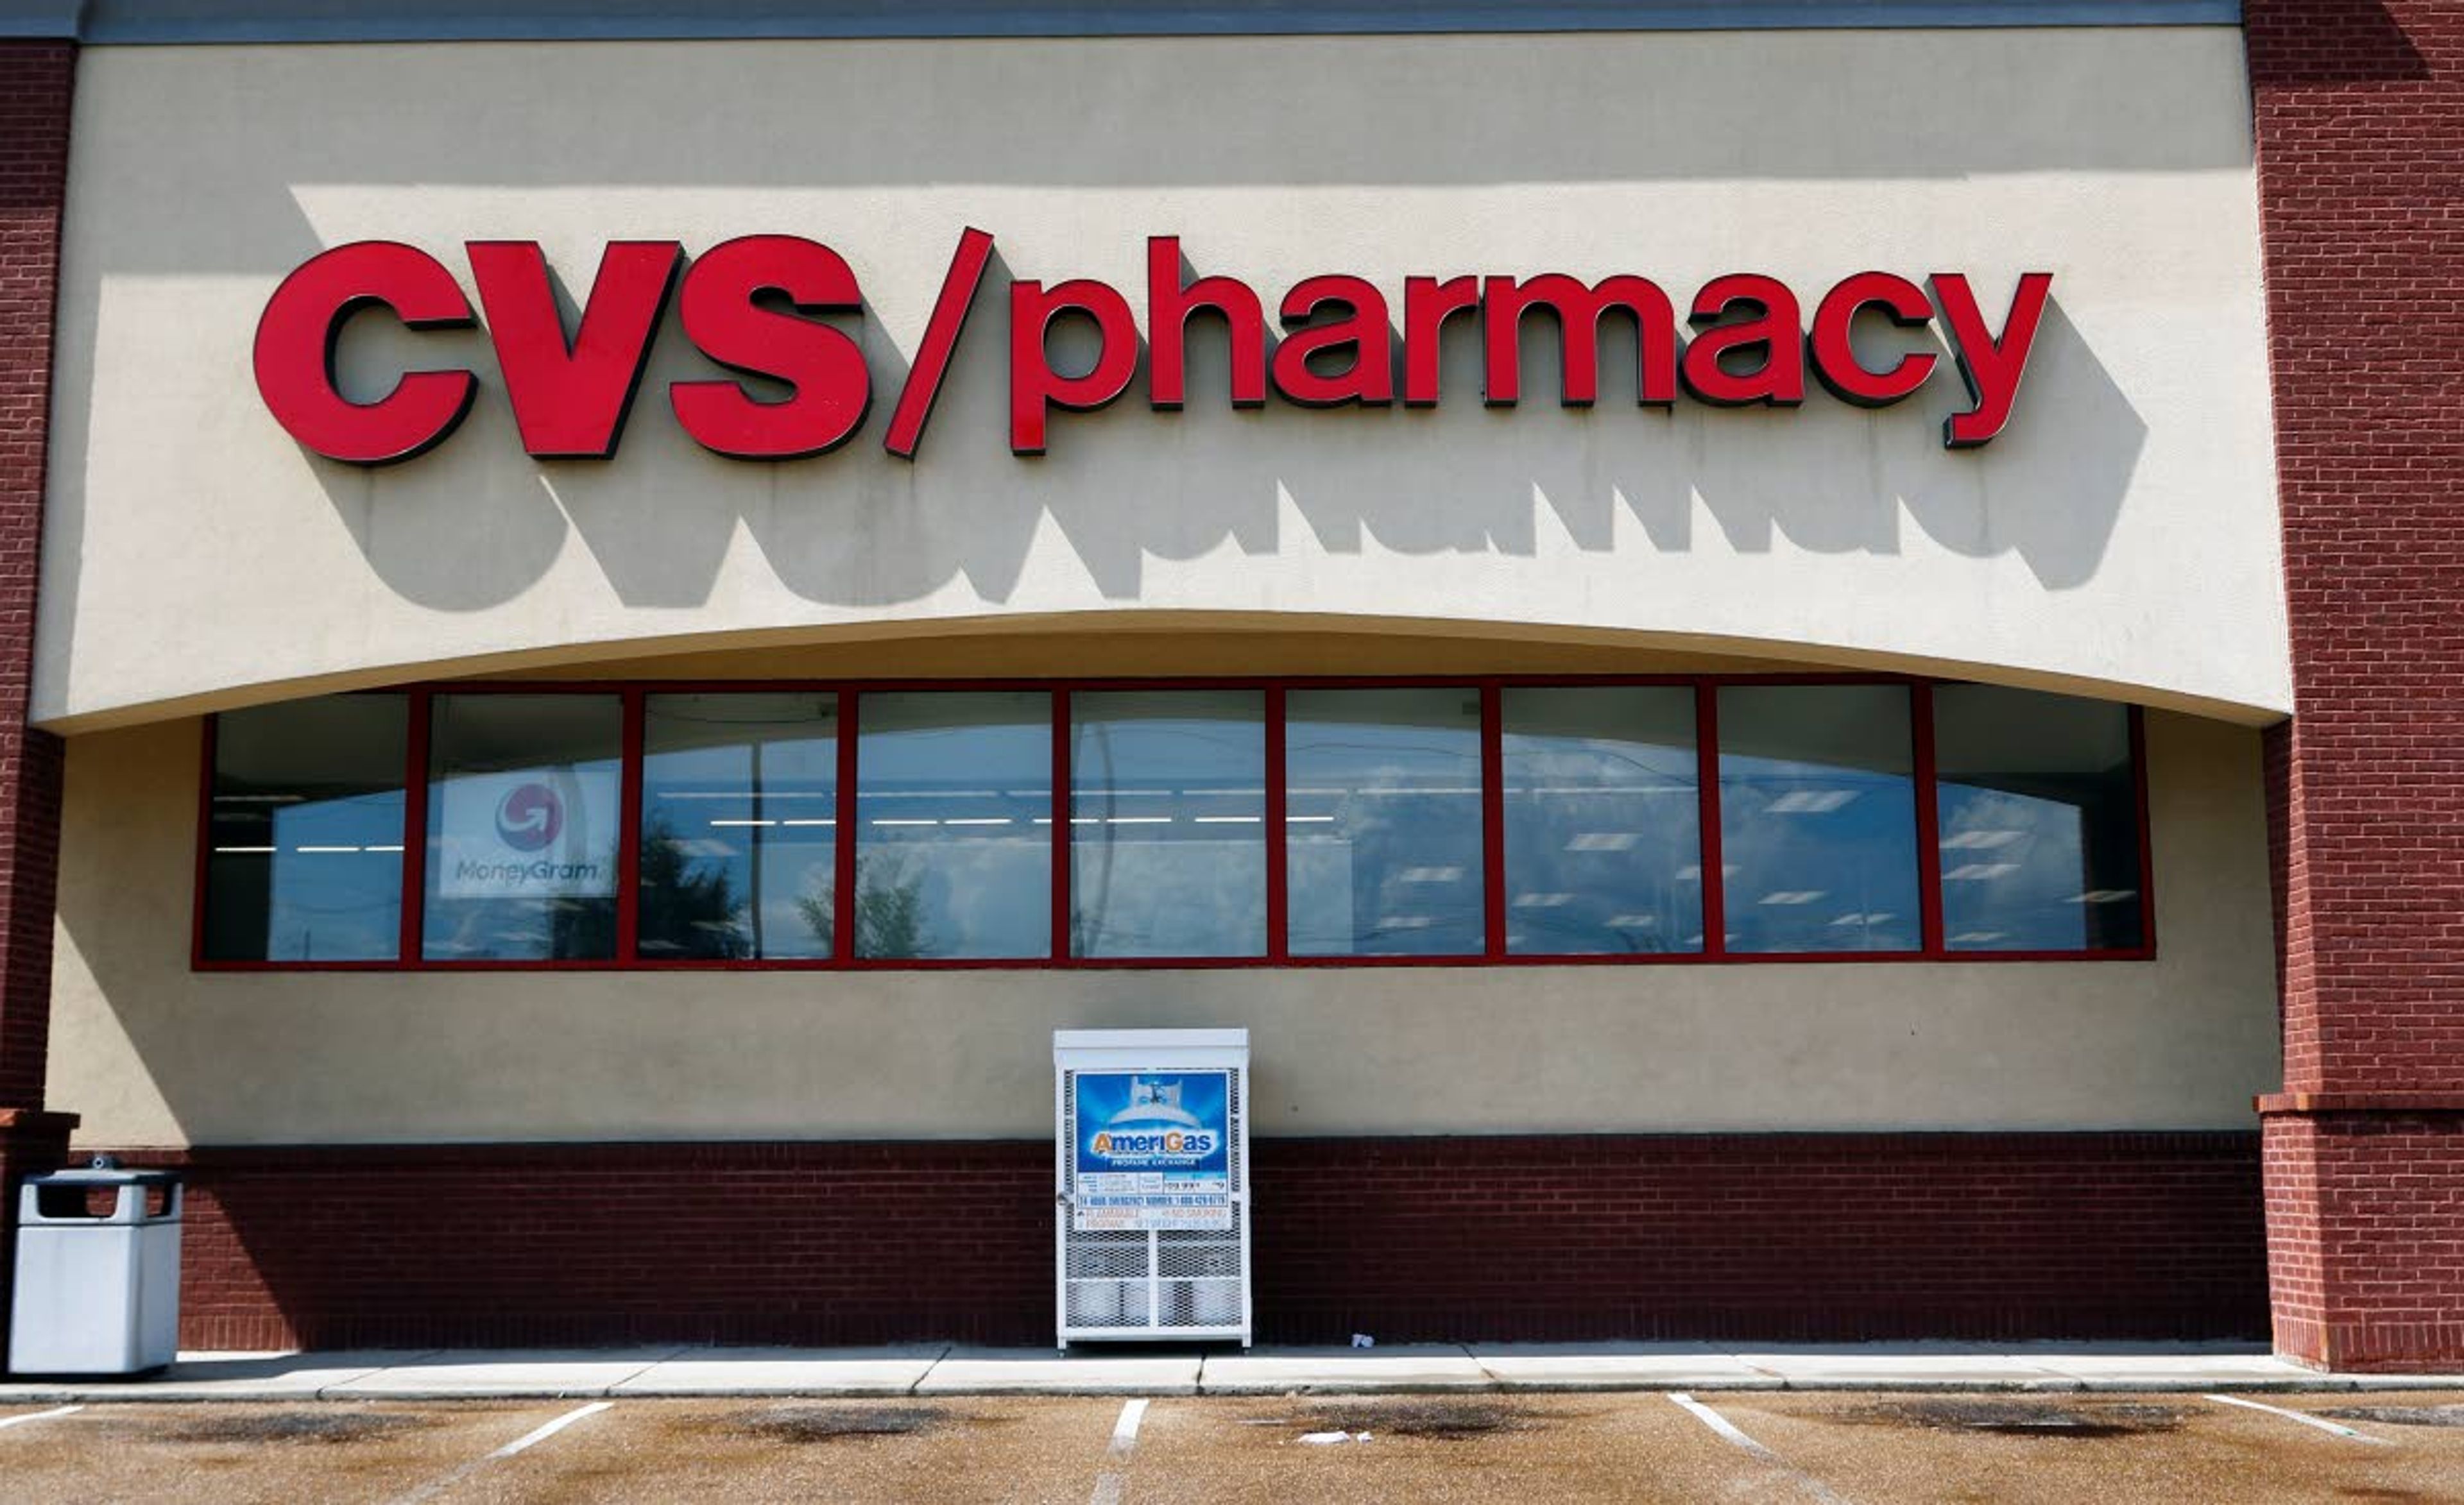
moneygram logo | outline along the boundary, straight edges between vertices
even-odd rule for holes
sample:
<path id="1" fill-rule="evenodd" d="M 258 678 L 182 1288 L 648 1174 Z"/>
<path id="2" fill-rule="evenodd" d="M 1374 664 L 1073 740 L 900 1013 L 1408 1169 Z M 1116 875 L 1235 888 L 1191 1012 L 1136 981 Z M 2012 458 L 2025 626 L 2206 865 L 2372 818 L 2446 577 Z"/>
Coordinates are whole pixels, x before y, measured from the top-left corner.
<path id="1" fill-rule="evenodd" d="M 546 848 L 561 836 L 564 822 L 563 803 L 556 792 L 545 784 L 534 782 L 517 785 L 506 793 L 495 809 L 495 825 L 497 837 L 508 847 L 520 852 L 535 852 Z"/>

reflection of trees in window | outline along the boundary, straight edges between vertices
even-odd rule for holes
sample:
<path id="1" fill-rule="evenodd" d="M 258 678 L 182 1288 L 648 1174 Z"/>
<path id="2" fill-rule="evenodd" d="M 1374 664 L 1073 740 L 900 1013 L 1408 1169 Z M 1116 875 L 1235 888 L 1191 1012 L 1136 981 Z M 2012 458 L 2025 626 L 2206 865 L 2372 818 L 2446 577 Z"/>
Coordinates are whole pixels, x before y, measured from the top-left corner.
<path id="1" fill-rule="evenodd" d="M 697 862 L 663 815 L 653 815 L 643 830 L 640 861 L 638 930 L 644 951 L 657 950 L 709 959 L 743 959 L 754 955 L 753 942 L 742 921 L 749 905 L 737 896 L 733 879 L 725 864 Z"/>
<path id="2" fill-rule="evenodd" d="M 856 861 L 856 955 L 869 958 L 917 959 L 930 955 L 930 937 L 924 915 L 923 880 L 905 852 L 878 851 L 859 854 Z M 836 941 L 834 885 L 825 883 L 819 892 L 797 897 L 796 905 L 810 933 L 829 954 L 841 954 Z"/>

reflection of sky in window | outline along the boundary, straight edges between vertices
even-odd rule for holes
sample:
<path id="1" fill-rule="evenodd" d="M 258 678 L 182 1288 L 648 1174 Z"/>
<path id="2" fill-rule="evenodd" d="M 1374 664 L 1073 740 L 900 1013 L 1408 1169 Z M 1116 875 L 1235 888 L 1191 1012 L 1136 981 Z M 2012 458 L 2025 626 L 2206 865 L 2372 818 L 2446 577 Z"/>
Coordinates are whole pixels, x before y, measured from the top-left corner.
<path id="1" fill-rule="evenodd" d="M 1291 691 L 1287 700 L 1287 826 L 1290 949 L 1293 954 L 1472 954 L 1484 949 L 1478 693 L 1466 688 Z"/>
<path id="2" fill-rule="evenodd" d="M 1959 950 L 2054 950 L 2137 947 L 2142 941 L 2136 780 L 2132 769 L 2127 708 L 2117 705 L 1995 687 L 1946 686 L 1935 692 L 1941 852 L 1946 944 Z"/>
<path id="3" fill-rule="evenodd" d="M 1897 687 L 1724 687 L 1720 693 L 1720 777 L 1727 929 L 1730 950 L 1748 952 L 1917 949 L 1922 940 L 1907 692 Z"/>
<path id="4" fill-rule="evenodd" d="M 646 700 L 642 891 L 638 949 L 643 956 L 810 958 L 830 955 L 829 905 L 834 883 L 837 771 L 834 694 L 653 695 Z"/>
<path id="5" fill-rule="evenodd" d="M 1528 954 L 1637 953 L 1700 949 L 1699 772 L 1693 743 L 1693 693 L 1689 687 L 1507 688 L 1503 696 L 1503 731 L 1507 949 Z"/>
<path id="6" fill-rule="evenodd" d="M 267 920 L 266 956 L 277 960 L 326 960 L 391 958 L 398 952 L 405 801 L 399 790 L 274 806 L 269 854 L 242 854 L 272 864 L 271 899 Z"/>
<path id="7" fill-rule="evenodd" d="M 215 721 L 203 953 L 214 960 L 338 961 L 391 960 L 399 955 L 408 701 L 401 694 L 372 693 L 326 697 L 226 712 Z"/>
<path id="8" fill-rule="evenodd" d="M 1045 956 L 1050 950 L 1051 701 L 1046 693 L 1004 692 L 868 693 L 859 703 L 858 906 L 900 919 L 869 925 L 859 914 L 859 951 L 866 955 L 991 958 Z"/>
<path id="9" fill-rule="evenodd" d="M 1265 778 L 1264 695 L 1254 690 L 1083 693 L 1071 697 L 1072 953 L 1089 956 L 1257 956 L 1265 949 Z"/>

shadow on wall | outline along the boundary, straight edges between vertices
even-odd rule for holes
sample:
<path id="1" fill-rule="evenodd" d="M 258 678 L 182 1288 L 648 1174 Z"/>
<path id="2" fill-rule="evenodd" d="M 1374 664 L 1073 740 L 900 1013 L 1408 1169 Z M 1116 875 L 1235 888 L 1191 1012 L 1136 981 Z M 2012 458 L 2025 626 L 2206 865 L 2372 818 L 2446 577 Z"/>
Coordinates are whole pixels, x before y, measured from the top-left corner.
<path id="1" fill-rule="evenodd" d="M 2262 87 L 2332 87 L 2355 84 L 2423 81 L 2431 77 L 2431 68 L 2384 0 L 2246 0 L 2244 8 L 2251 76 Z M 2299 10 L 2300 21 L 2291 24 L 2277 20 L 2275 12 Z"/>
<path id="2" fill-rule="evenodd" d="M 1688 33 L 1620 47 L 1583 37 L 1250 39 L 1205 44 L 1223 68 L 1155 70 L 1133 41 L 613 50 L 592 55 L 599 97 L 639 102 L 539 133 L 530 107 L 545 47 L 457 50 L 451 82 L 387 48 L 272 49 L 236 55 L 236 87 L 179 94 L 197 128 L 156 142 L 98 243 L 76 247 L 62 381 L 91 380 L 99 280 L 225 273 L 270 280 L 326 247 L 307 206 L 459 184 L 475 197 L 468 236 L 539 234 L 531 201 L 548 189 L 656 190 L 616 234 L 661 235 L 664 193 L 741 193 L 743 226 L 948 248 L 937 228 L 814 223 L 809 195 L 884 184 L 984 184 L 984 223 L 999 231 L 1002 199 L 1035 187 L 1275 186 L 1259 204 L 1339 264 L 1362 247 L 1395 248 L 1362 195 L 1332 210 L 1325 190 L 1753 180 L 1928 183 L 1998 172 L 2245 169 L 2246 122 L 2154 98 L 2116 106 L 2148 116 L 2079 131 L 2072 105 L 2117 93 L 2091 81 L 2110 56 L 2063 33 L 2003 33 L 2045 87 L 1996 100 L 1993 130 L 1970 119 L 1979 33 L 1758 33 L 1750 49 Z M 1685 555 L 1707 525 L 1733 550 L 1899 555 L 1911 521 L 1934 546 L 1977 558 L 2013 553 L 2046 590 L 2077 588 L 2099 569 L 2147 429 L 2118 382 L 2057 306 L 2046 320 L 2013 427 L 1986 450 L 1946 455 L 1937 427 L 1965 400 L 1947 367 L 1913 401 L 1872 414 L 1813 391 L 1800 410 L 1638 409 L 1612 319 L 1598 407 L 1557 407 L 1553 330 L 1529 322 L 1521 408 L 1484 410 L 1472 331 L 1447 339 L 1444 405 L 1433 410 L 1230 410 L 1221 324 L 1194 320 L 1188 410 L 1148 412 L 1143 382 L 1108 412 L 1056 415 L 1050 454 L 1018 461 L 1005 450 L 1003 267 L 988 274 L 917 463 L 892 461 L 879 447 L 922 317 L 862 319 L 875 399 L 864 431 L 837 454 L 781 465 L 722 461 L 693 447 L 666 408 L 669 382 L 713 376 L 668 313 L 617 463 L 529 461 L 480 334 L 408 335 L 371 318 L 346 338 L 344 382 L 382 388 L 406 362 L 475 368 L 484 389 L 470 421 L 437 452 L 380 473 L 305 459 L 370 569 L 403 599 L 440 611 L 482 611 L 523 594 L 578 541 L 627 607 L 681 609 L 712 602 L 733 552 L 750 546 L 796 596 L 841 608 L 892 608 L 956 586 L 988 603 L 1016 601 L 1038 551 L 1066 551 L 1108 601 L 1146 601 L 1155 565 L 1230 550 L 1243 556 Z M 1749 101 L 1808 75 L 1828 78 L 1824 98 L 1719 135 L 1698 119 L 1705 100 Z M 54 433 L 57 474 L 82 477 L 96 438 L 85 404 L 68 404 Z M 264 123 L 266 99 L 364 99 L 306 130 Z M 934 106 L 929 131 L 877 109 L 887 70 Z M 229 422 L 259 425 L 243 348 L 231 351 Z M 1090 270 L 1042 245 L 1017 274 L 1056 280 Z M 81 521 L 72 505 L 51 517 L 53 558 L 77 557 Z M 1022 76 L 1072 103 L 1021 119 Z M 1668 248 L 1636 224 L 1630 267 L 1649 274 Z M 115 58 L 178 90 L 177 58 Z M 1542 69 L 1551 89 L 1498 89 L 1495 71 Z M 199 191 L 250 206 L 197 228 Z M 577 278 L 592 265 L 579 246 L 550 245 L 551 261 Z M 1284 283 L 1269 268 L 1214 267 L 1250 279 L 1270 301 Z M 74 616 L 75 569 L 46 581 Z M 2008 289 L 1980 288 L 1997 326 Z"/>
<path id="3" fill-rule="evenodd" d="M 312 462 L 337 514 L 375 572 L 401 596 L 438 610 L 483 610 L 529 590 L 576 538 L 627 607 L 694 607 L 711 600 L 739 530 L 780 580 L 803 599 L 838 607 L 896 607 L 959 583 L 984 601 L 1010 601 L 1035 552 L 1064 546 L 1109 601 L 1144 600 L 1150 560 L 1191 560 L 1227 548 L 1244 556 L 1686 554 L 1706 520 L 1732 552 L 1900 555 L 1911 520 L 1937 548 L 1979 559 L 2013 553 L 2049 592 L 2083 585 L 2101 563 L 2147 432 L 2145 423 L 2057 302 L 2047 311 L 2013 425 L 1983 450 L 1945 453 L 1937 431 L 1946 413 L 1967 406 L 1947 360 L 1922 393 L 1892 410 L 1858 410 L 1816 391 L 1796 410 L 1637 407 L 1630 333 L 1608 321 L 1600 404 L 1585 410 L 1556 404 L 1556 337 L 1545 318 L 1526 326 L 1522 406 L 1483 408 L 1476 338 L 1449 339 L 1440 408 L 1232 410 L 1226 399 L 1227 340 L 1219 319 L 1192 321 L 1190 406 L 1178 413 L 1149 410 L 1142 387 L 1098 414 L 1054 414 L 1049 454 L 1017 459 L 1005 450 L 1005 313 L 983 294 L 916 462 L 894 461 L 878 447 L 908 361 L 869 319 L 864 337 L 876 395 L 864 432 L 833 455 L 779 464 L 725 460 L 698 450 L 667 411 L 666 383 L 707 375 L 670 316 L 615 462 L 528 460 L 479 335 L 442 339 L 371 328 L 345 342 L 368 382 L 452 346 L 483 373 L 481 404 L 444 448 L 381 473 Z"/>

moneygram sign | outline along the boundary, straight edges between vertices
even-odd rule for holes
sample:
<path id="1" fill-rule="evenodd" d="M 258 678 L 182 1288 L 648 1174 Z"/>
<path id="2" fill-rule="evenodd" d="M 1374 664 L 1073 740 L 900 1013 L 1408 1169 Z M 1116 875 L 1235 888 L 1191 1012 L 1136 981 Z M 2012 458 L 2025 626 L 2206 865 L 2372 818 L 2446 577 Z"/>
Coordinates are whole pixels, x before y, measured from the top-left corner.
<path id="1" fill-rule="evenodd" d="M 1274 398 L 1303 407 L 1436 407 L 1441 401 L 1441 340 L 1477 340 L 1487 407 L 1519 404 L 1522 340 L 1535 322 L 1553 324 L 1560 361 L 1557 402 L 1579 408 L 1596 403 L 1604 361 L 1632 367 L 1639 405 L 1798 406 L 1815 385 L 1841 403 L 1879 409 L 1915 399 L 1936 376 L 1938 339 L 1962 379 L 1968 401 L 1943 417 L 1947 447 L 1982 447 L 2009 424 L 2051 292 L 2051 273 L 2022 273 L 1998 319 L 1990 318 L 1967 274 L 1857 272 L 1806 298 L 1776 277 L 1744 271 L 1712 277 L 1681 305 L 1644 275 L 1409 275 L 1397 309 L 1375 282 L 1349 273 L 1305 276 L 1272 305 L 1280 333 L 1269 338 L 1266 300 L 1233 275 L 1187 276 L 1177 236 L 1149 240 L 1144 325 L 1123 292 L 1097 279 L 1007 283 L 1008 445 L 1021 456 L 1045 453 L 1053 414 L 1103 408 L 1130 393 L 1144 360 L 1147 404 L 1168 412 L 1187 404 L 1186 334 L 1194 316 L 1221 319 L 1230 332 L 1229 404 L 1253 409 Z M 418 332 L 485 326 L 524 449 L 538 459 L 609 459 L 616 451 L 671 300 L 687 341 L 720 368 L 761 380 L 763 396 L 730 377 L 671 382 L 665 397 L 675 423 L 701 447 L 723 456 L 769 462 L 824 455 L 857 437 L 876 397 L 855 330 L 865 304 L 854 272 L 831 247 L 792 234 L 751 234 L 692 256 L 674 240 L 611 241 L 569 331 L 539 242 L 476 240 L 463 247 L 478 306 L 440 258 L 401 242 L 365 241 L 329 249 L 287 275 L 266 306 L 253 342 L 253 377 L 269 411 L 303 447 L 333 460 L 369 467 L 407 461 L 448 440 L 472 409 L 482 383 L 467 367 L 415 368 L 369 402 L 344 396 L 336 378 L 337 347 L 354 315 L 378 308 Z M 889 454 L 915 458 L 993 254 L 994 236 L 971 228 L 961 235 L 881 439 Z M 1884 360 L 1861 355 L 1850 337 L 1860 317 L 1932 336 Z M 1052 360 L 1051 331 L 1069 320 L 1092 326 L 1096 357 L 1083 372 Z"/>
<path id="2" fill-rule="evenodd" d="M 437 828 L 432 841 L 437 855 L 438 896 L 450 899 L 608 898 L 616 892 L 617 781 L 611 767 L 595 766 L 458 774 L 445 781 L 440 792 Z"/>

